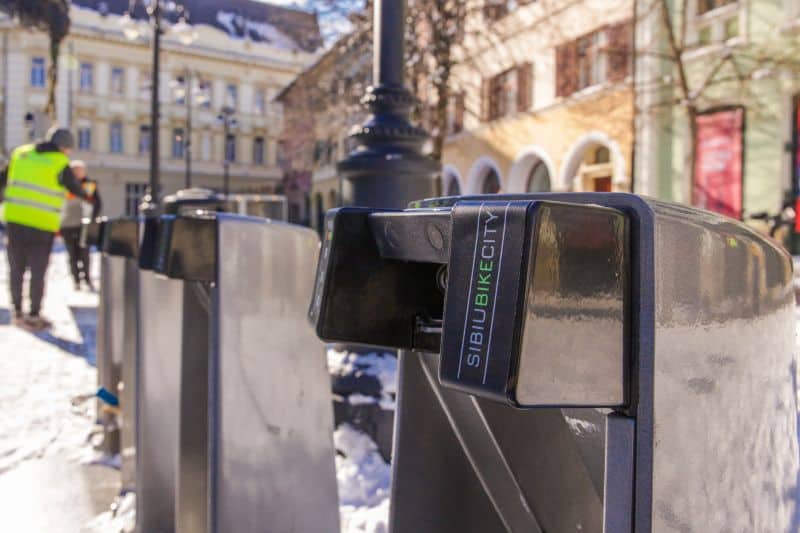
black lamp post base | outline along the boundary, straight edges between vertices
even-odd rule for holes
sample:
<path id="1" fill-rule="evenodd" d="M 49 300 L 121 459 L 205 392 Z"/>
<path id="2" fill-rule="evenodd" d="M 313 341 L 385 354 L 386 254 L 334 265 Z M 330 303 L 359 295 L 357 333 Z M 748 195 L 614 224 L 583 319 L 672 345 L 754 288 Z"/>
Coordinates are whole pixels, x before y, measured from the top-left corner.
<path id="1" fill-rule="evenodd" d="M 439 196 L 438 165 L 432 160 L 417 153 L 410 152 L 402 153 L 365 151 L 353 154 L 339 164 L 338 170 L 351 184 L 351 196 L 344 199 L 344 205 L 365 206 L 381 208 L 405 208 L 411 201 Z"/>

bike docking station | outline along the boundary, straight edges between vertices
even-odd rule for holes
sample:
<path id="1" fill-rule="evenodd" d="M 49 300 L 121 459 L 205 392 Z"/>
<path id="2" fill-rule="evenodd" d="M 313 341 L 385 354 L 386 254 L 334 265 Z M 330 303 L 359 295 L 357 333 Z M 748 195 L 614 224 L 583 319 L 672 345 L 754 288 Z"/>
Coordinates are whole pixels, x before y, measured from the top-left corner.
<path id="1" fill-rule="evenodd" d="M 797 407 L 794 386 L 794 307 L 791 260 L 782 249 L 739 222 L 702 211 L 621 193 L 553 193 L 431 199 L 401 211 L 347 207 L 328 212 L 310 316 L 321 340 L 400 349 L 389 527 L 394 532 L 539 532 L 764 531 L 793 531 L 798 474 Z"/>
<path id="2" fill-rule="evenodd" d="M 107 255 L 100 253 L 100 289 L 97 316 L 96 345 L 96 359 L 98 396 L 96 401 L 97 419 L 103 429 L 103 439 L 101 447 L 104 454 L 111 456 L 120 453 L 119 428 L 116 413 L 116 406 L 109 404 L 108 400 L 115 403 L 105 392 L 116 397 L 120 378 L 121 368 L 120 353 L 115 361 L 112 350 L 111 277 L 111 260 Z M 80 244 L 83 248 L 95 247 L 102 252 L 102 233 L 107 219 L 102 217 L 97 219 L 84 218 L 81 225 Z"/>
<path id="3" fill-rule="evenodd" d="M 151 462 L 141 479 L 173 471 L 172 477 L 144 494 L 145 516 L 136 517 L 140 531 L 175 531 L 187 533 L 285 531 L 326 532 L 339 523 L 331 397 L 324 347 L 306 320 L 307 304 L 311 297 L 319 240 L 313 230 L 270 220 L 200 209 L 176 209 L 160 218 L 153 272 L 147 274 L 153 291 L 148 311 L 142 313 L 142 327 L 159 328 L 142 352 L 143 378 L 150 381 L 141 395 L 149 410 L 140 410 L 140 459 L 146 448 Z M 150 514 L 157 502 L 171 502 L 173 513 Z M 155 466 L 167 456 L 175 464 Z M 153 424 L 148 433 L 143 424 Z"/>
<path id="4" fill-rule="evenodd" d="M 87 245 L 96 244 L 102 253 L 101 264 L 100 298 L 98 322 L 98 355 L 99 397 L 104 400 L 101 411 L 106 416 L 113 416 L 115 427 L 119 434 L 119 441 L 114 450 L 104 447 L 104 452 L 110 455 L 121 454 L 122 493 L 133 490 L 135 482 L 135 428 L 136 422 L 135 401 L 137 344 L 138 242 L 138 220 L 134 218 L 102 219 L 101 225 L 87 220 L 84 226 Z"/>
<path id="5" fill-rule="evenodd" d="M 137 385 L 136 398 L 137 421 L 136 442 L 136 525 L 138 533 L 175 531 L 176 496 L 178 468 L 181 385 L 181 369 L 183 342 L 181 330 L 184 312 L 184 284 L 159 274 L 154 269 L 158 252 L 161 217 L 149 216 L 139 218 L 140 244 L 139 250 L 138 335 Z M 173 214 L 201 209 L 212 211 L 226 209 L 227 203 L 219 196 L 212 193 L 200 194 L 194 190 L 193 194 L 179 194 L 165 197 L 164 212 Z"/>

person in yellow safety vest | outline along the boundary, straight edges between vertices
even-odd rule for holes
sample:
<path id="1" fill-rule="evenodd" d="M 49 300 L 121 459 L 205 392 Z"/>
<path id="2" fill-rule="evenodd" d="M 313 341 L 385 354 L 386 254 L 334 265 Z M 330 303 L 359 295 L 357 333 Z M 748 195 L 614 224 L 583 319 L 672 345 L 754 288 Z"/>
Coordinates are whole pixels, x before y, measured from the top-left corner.
<path id="1" fill-rule="evenodd" d="M 54 127 L 47 133 L 47 141 L 18 147 L 12 152 L 7 167 L 0 171 L 0 189 L 5 191 L 0 199 L 3 203 L 3 220 L 6 225 L 6 248 L 9 265 L 9 278 L 15 325 L 35 330 L 48 329 L 52 324 L 41 315 L 41 304 L 44 294 L 45 278 L 55 234 L 59 231 L 63 207 L 67 191 L 90 203 L 93 198 L 85 192 L 69 167 L 69 155 L 74 145 L 74 139 L 70 130 Z M 26 270 L 30 270 L 29 290 L 30 312 L 26 316 L 23 312 L 22 299 L 23 280 Z"/>

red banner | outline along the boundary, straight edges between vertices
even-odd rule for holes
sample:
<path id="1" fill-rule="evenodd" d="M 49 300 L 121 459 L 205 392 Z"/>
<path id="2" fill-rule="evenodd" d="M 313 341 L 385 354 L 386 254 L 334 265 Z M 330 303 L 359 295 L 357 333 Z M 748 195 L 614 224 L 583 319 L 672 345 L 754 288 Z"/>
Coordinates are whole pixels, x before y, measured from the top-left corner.
<path id="1" fill-rule="evenodd" d="M 734 218 L 742 218 L 742 195 L 743 109 L 739 108 L 699 115 L 696 119 L 697 131 L 697 138 L 695 170 L 695 177 L 693 185 L 693 205 Z"/>

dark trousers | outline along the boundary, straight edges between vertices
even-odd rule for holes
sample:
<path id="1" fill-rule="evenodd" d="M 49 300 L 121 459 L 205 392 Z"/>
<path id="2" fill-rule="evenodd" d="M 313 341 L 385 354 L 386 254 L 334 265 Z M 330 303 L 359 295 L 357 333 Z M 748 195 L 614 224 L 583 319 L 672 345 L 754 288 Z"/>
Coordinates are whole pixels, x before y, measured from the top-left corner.
<path id="1" fill-rule="evenodd" d="M 30 314 L 38 315 L 44 293 L 45 277 L 48 266 L 54 238 L 54 234 L 25 226 L 9 223 L 6 228 L 7 240 L 7 252 L 9 267 L 10 288 L 12 301 L 15 311 L 22 312 L 22 299 L 23 279 L 26 271 L 30 270 L 29 294 L 30 298 Z"/>
<path id="2" fill-rule="evenodd" d="M 82 280 L 89 282 L 89 249 L 80 245 L 80 241 L 81 227 L 73 228 L 61 228 L 61 235 L 68 253 L 71 272 L 73 280 L 76 285 Z"/>

